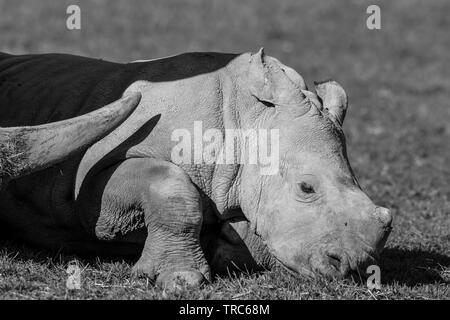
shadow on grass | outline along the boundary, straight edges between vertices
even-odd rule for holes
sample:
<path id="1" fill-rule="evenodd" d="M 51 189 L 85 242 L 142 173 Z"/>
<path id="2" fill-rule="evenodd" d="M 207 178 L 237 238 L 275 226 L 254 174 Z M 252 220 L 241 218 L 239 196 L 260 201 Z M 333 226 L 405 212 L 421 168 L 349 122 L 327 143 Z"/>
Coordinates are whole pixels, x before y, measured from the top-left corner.
<path id="1" fill-rule="evenodd" d="M 7 256 L 14 259 L 16 261 L 32 261 L 36 263 L 45 263 L 51 261 L 52 264 L 57 265 L 66 265 L 71 261 L 75 259 L 84 264 L 88 264 L 94 266 L 100 263 L 108 263 L 123 262 L 132 265 L 138 260 L 139 256 L 137 255 L 123 255 L 115 256 L 107 253 L 94 255 L 90 254 L 78 254 L 62 250 L 58 251 L 48 250 L 28 245 L 18 240 L 0 240 L 0 258 Z"/>
<path id="2" fill-rule="evenodd" d="M 450 280 L 443 277 L 444 270 L 450 269 L 450 256 L 431 251 L 426 251 L 418 249 L 407 249 L 396 247 L 384 249 L 382 254 L 380 264 L 382 285 L 404 285 L 410 287 L 418 285 L 435 284 L 450 284 Z M 0 241 L 0 252 L 14 258 L 17 261 L 26 261 L 31 260 L 37 263 L 52 261 L 53 264 L 65 265 L 74 258 L 85 264 L 87 263 L 94 267 L 97 263 L 113 262 L 124 262 L 132 266 L 138 258 L 138 256 L 119 256 L 103 255 L 99 256 L 81 255 L 59 252 L 54 252 L 38 249 L 19 242 L 8 240 Z"/>
<path id="3" fill-rule="evenodd" d="M 394 247 L 392 248 L 386 248 L 382 253 L 380 266 L 381 270 L 381 280 L 383 284 L 396 284 L 410 286 L 428 284 L 445 283 L 450 284 L 442 275 L 444 269 L 450 268 L 450 257 L 436 252 L 417 249 L 406 249 Z"/>

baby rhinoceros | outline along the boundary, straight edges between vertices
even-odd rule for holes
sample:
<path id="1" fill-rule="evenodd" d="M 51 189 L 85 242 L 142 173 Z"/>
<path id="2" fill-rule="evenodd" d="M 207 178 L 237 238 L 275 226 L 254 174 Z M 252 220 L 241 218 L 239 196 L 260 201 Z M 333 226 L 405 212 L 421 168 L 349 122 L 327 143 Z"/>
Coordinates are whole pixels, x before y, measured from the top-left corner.
<path id="1" fill-rule="evenodd" d="M 180 281 L 194 286 L 211 279 L 211 274 L 235 267 L 245 269 L 268 266 L 279 263 L 298 274 L 320 274 L 331 277 L 342 277 L 371 263 L 382 249 L 391 229 L 392 218 L 388 209 L 375 205 L 361 189 L 348 162 L 342 126 L 347 108 L 347 96 L 342 87 L 334 81 L 316 83 L 315 92 L 308 91 L 299 73 L 260 51 L 256 53 L 233 54 L 211 53 L 188 53 L 160 59 L 122 64 L 67 55 L 2 56 L 0 67 L 20 62 L 14 69 L 14 78 L 27 84 L 26 91 L 0 96 L 0 105 L 12 107 L 19 116 L 23 110 L 46 117 L 57 116 L 67 118 L 91 111 L 129 92 L 140 92 L 141 98 L 135 111 L 117 128 L 82 153 L 42 171 L 19 179 L 0 193 L 0 222 L 17 237 L 39 246 L 97 255 L 139 255 L 132 271 L 149 276 L 162 286 L 176 287 Z M 67 101 L 51 109 L 29 110 L 32 100 L 44 105 L 47 101 Z M 13 113 L 3 107 L 0 111 L 0 120 Z M 270 152 L 272 163 L 259 160 Z M 29 74 L 46 76 L 44 83 Z M 8 90 L 26 90 L 17 86 Z M 20 100 L 10 101 L 15 95 Z"/>

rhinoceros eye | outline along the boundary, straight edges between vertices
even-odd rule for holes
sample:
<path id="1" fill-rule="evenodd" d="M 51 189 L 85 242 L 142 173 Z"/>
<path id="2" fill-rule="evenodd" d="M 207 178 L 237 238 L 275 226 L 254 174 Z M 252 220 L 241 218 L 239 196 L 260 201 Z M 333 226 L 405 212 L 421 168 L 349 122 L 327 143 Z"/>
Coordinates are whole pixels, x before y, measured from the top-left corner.
<path id="1" fill-rule="evenodd" d="M 318 183 L 314 184 L 313 185 L 314 181 L 313 179 L 312 183 L 304 181 L 300 182 L 296 184 L 296 190 L 295 194 L 296 196 L 296 200 L 302 202 L 310 202 L 314 201 L 319 198 L 319 195 L 316 190 L 317 184 Z"/>
<path id="2" fill-rule="evenodd" d="M 311 174 L 303 174 L 297 175 L 295 177 L 296 182 L 291 183 L 291 188 L 293 192 L 293 196 L 297 201 L 302 202 L 311 202 L 316 200 L 320 198 L 321 194 L 320 189 L 320 183 L 317 177 Z"/>
<path id="3" fill-rule="evenodd" d="M 314 187 L 306 182 L 301 182 L 299 185 L 300 189 L 303 193 L 310 194 L 316 193 L 315 192 Z"/>

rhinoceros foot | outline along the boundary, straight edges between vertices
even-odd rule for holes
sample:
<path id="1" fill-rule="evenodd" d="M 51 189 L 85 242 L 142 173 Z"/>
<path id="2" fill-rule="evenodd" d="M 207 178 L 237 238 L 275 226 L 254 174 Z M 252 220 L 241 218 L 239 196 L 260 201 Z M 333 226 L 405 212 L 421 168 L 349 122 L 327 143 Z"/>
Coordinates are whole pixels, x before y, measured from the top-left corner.
<path id="1" fill-rule="evenodd" d="M 159 273 L 153 268 L 143 263 L 138 262 L 132 269 L 132 274 L 137 277 L 144 276 L 154 281 L 157 286 L 169 290 L 180 290 L 186 287 L 198 287 L 209 280 L 206 279 L 209 278 L 209 269 L 204 271 L 203 273 L 198 270 L 192 268 L 180 269 L 174 269 L 163 271 Z"/>
<path id="2" fill-rule="evenodd" d="M 161 234 L 166 232 L 155 231 L 154 235 L 148 237 L 141 258 L 137 261 L 132 270 L 133 276 L 145 276 L 155 283 L 159 287 L 170 290 L 177 290 L 186 287 L 198 287 L 206 281 L 210 281 L 210 268 L 203 256 L 200 246 L 196 245 L 196 239 L 178 239 L 173 245 L 172 241 L 164 242 L 158 239 L 167 239 L 167 236 Z M 177 248 L 176 243 L 183 243 L 187 245 L 182 248 Z"/>
<path id="3" fill-rule="evenodd" d="M 156 281 L 156 285 L 162 288 L 165 288 L 169 290 L 179 290 L 185 287 L 197 287 L 203 284 L 206 280 L 202 273 L 194 269 L 188 269 L 186 270 L 172 271 L 168 271 L 161 273 L 158 277 Z"/>

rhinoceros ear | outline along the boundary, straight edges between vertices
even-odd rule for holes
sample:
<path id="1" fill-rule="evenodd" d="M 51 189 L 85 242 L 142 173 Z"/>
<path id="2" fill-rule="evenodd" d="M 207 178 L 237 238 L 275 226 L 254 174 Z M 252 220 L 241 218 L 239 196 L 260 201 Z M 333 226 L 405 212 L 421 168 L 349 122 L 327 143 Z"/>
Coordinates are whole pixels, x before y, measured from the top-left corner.
<path id="1" fill-rule="evenodd" d="M 290 80 L 304 93 L 303 90 L 308 90 L 307 86 L 302 76 L 296 71 L 292 68 L 280 63 L 280 66 L 281 64 L 283 70 Z"/>
<path id="2" fill-rule="evenodd" d="M 341 85 L 335 81 L 331 80 L 325 80 L 327 81 L 314 82 L 317 95 L 320 97 L 323 103 L 323 108 L 329 111 L 330 115 L 342 126 L 345 116 L 348 104 L 348 100 L 347 95 L 345 91 Z"/>
<path id="3" fill-rule="evenodd" d="M 249 71 L 249 86 L 251 95 L 261 101 L 278 108 L 279 111 L 290 110 L 302 114 L 306 113 L 310 108 L 304 103 L 305 97 L 300 88 L 286 73 L 281 64 L 275 59 L 264 54 L 264 49 L 262 48 L 255 54 L 251 55 Z"/>

